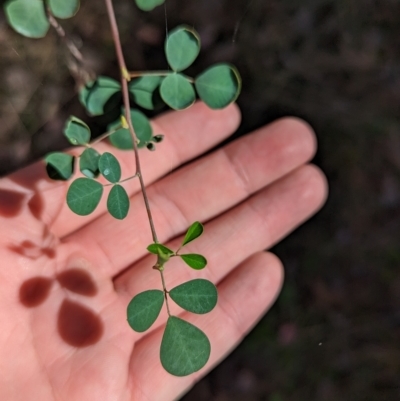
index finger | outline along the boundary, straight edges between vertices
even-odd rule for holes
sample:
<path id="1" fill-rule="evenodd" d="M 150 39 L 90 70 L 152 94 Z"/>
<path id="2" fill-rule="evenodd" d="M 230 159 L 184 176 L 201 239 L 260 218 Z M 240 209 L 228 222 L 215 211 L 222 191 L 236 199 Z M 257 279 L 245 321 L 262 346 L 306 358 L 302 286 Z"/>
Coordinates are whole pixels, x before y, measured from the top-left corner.
<path id="1" fill-rule="evenodd" d="M 143 175 L 146 185 L 171 171 L 181 164 L 205 152 L 230 135 L 238 126 L 240 119 L 240 113 L 237 105 L 231 105 L 222 110 L 212 110 L 199 101 L 192 108 L 178 112 L 168 112 L 154 119 L 152 123 L 155 134 L 164 134 L 166 138 L 155 153 L 146 151 L 140 152 Z M 48 178 L 42 161 L 19 171 L 2 180 L 2 185 L 29 198 L 20 214 L 23 219 L 32 214 L 51 227 L 52 232 L 59 237 L 69 234 L 92 221 L 102 214 L 106 212 L 106 199 L 102 200 L 96 210 L 89 216 L 78 216 L 71 212 L 66 204 L 65 198 L 70 182 L 55 182 Z M 107 143 L 100 143 L 96 148 L 101 153 L 108 151 L 114 154 L 120 162 L 124 178 L 135 174 L 135 158 L 133 152 L 122 151 L 114 148 Z M 123 185 L 130 196 L 139 190 L 139 184 L 135 178 Z"/>

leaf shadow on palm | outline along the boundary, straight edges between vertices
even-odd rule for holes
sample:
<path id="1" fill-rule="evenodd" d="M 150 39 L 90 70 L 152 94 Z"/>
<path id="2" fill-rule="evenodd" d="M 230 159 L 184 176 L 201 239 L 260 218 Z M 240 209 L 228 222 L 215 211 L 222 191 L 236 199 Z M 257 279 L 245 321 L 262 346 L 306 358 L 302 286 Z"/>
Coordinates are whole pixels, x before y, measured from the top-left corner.
<path id="1" fill-rule="evenodd" d="M 91 276 L 85 270 L 77 268 L 71 268 L 66 270 L 54 277 L 36 276 L 29 279 L 23 282 L 19 290 L 19 301 L 27 308 L 34 308 L 39 306 L 45 302 L 51 295 L 51 289 L 53 285 L 59 285 L 65 290 L 66 296 L 61 305 L 57 317 L 57 329 L 58 333 L 64 342 L 75 347 L 86 347 L 97 343 L 102 337 L 104 330 L 103 323 L 99 316 L 91 309 L 77 301 L 68 298 L 68 292 L 72 292 L 81 296 L 92 297 L 97 294 L 97 288 Z"/>

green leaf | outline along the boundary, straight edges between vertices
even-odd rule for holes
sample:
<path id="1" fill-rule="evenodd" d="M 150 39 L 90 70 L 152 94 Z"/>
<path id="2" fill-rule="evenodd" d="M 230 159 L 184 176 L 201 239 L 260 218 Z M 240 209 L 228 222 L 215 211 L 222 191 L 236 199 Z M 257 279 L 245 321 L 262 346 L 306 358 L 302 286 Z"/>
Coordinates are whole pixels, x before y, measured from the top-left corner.
<path id="1" fill-rule="evenodd" d="M 80 6 L 79 0 L 47 0 L 48 5 L 50 8 L 53 15 L 58 18 L 62 19 L 66 19 L 71 17 L 75 15 L 79 8 L 79 4 Z"/>
<path id="2" fill-rule="evenodd" d="M 201 45 L 200 42 L 200 38 L 197 32 L 192 28 L 183 25 L 178 27 L 171 31 L 167 37 L 165 44 L 165 52 L 168 63 L 172 69 L 177 72 L 181 71 L 187 68 L 192 64 L 199 54 Z"/>
<path id="3" fill-rule="evenodd" d="M 5 3 L 5 13 L 8 21 L 14 30 L 24 36 L 32 38 L 40 38 L 45 36 L 50 26 L 49 22 L 46 15 L 43 0 L 10 0 Z"/>
<path id="4" fill-rule="evenodd" d="M 211 349 L 210 343 L 206 335 L 199 329 L 195 326 L 175 316 L 169 316 L 162 340 L 160 352 L 160 356 L 161 362 L 165 370 L 171 374 L 177 376 L 184 376 L 189 375 L 201 369 L 207 362 L 209 358 Z"/>
<path id="5" fill-rule="evenodd" d="M 131 109 L 131 112 L 130 112 L 132 124 L 134 128 L 136 136 L 138 140 L 138 147 L 141 148 L 145 147 L 150 140 L 152 139 L 153 131 L 149 120 L 143 113 L 136 109 Z M 124 128 L 119 128 L 115 133 L 111 134 L 109 138 L 112 145 L 120 149 L 128 150 L 129 149 L 133 149 L 132 139 L 129 130 Z M 121 124 L 120 120 L 118 120 L 108 126 L 108 130 L 111 130 Z"/>
<path id="6" fill-rule="evenodd" d="M 164 302 L 164 295 L 163 291 L 157 290 L 149 290 L 138 294 L 131 300 L 127 308 L 127 314 L 128 322 L 132 329 L 138 332 L 143 332 L 149 329 L 158 317 Z"/>
<path id="7" fill-rule="evenodd" d="M 67 121 L 64 128 L 64 133 L 67 138 L 71 144 L 76 145 L 87 145 L 90 140 L 90 130 L 86 123 L 79 119 L 73 116 L 71 116 Z"/>
<path id="8" fill-rule="evenodd" d="M 114 185 L 111 190 L 108 197 L 107 204 L 107 208 L 109 212 L 114 218 L 122 220 L 127 216 L 129 209 L 130 204 L 128 195 L 125 190 L 121 185 Z"/>
<path id="9" fill-rule="evenodd" d="M 94 178 L 98 176 L 99 172 L 98 164 L 101 155 L 93 148 L 87 148 L 80 156 L 79 164 L 80 170 L 86 177 L 90 178 Z"/>
<path id="10" fill-rule="evenodd" d="M 138 8 L 144 11 L 150 11 L 156 7 L 164 3 L 165 0 L 136 0 L 136 5 L 137 3 Z"/>
<path id="11" fill-rule="evenodd" d="M 220 109 L 225 107 L 236 100 L 241 90 L 241 78 L 236 68 L 227 64 L 219 64 L 211 67 L 195 78 L 195 87 L 200 98 L 212 109 Z"/>
<path id="12" fill-rule="evenodd" d="M 149 110 L 153 110 L 156 106 L 156 97 L 157 93 L 156 90 L 159 86 L 163 77 L 157 76 L 144 76 L 130 81 L 129 86 L 129 91 L 133 96 L 135 103 L 144 108 Z"/>
<path id="13" fill-rule="evenodd" d="M 79 215 L 83 216 L 87 215 L 91 213 L 95 210 L 99 203 L 103 192 L 103 186 L 98 182 L 94 180 L 87 178 L 79 178 L 72 182 L 72 183 L 68 190 L 67 195 L 67 203 L 70 209 L 75 213 Z"/>
<path id="14" fill-rule="evenodd" d="M 187 108 L 193 104 L 196 98 L 195 92 L 193 86 L 184 75 L 177 73 L 172 73 L 165 78 L 162 82 L 160 88 L 160 93 L 161 97 L 166 104 L 172 108 L 177 110 L 181 110 Z"/>
<path id="15" fill-rule="evenodd" d="M 188 243 L 199 237 L 203 232 L 204 228 L 202 224 L 200 222 L 196 221 L 190 226 L 185 235 L 184 239 L 182 243 L 182 247 Z"/>
<path id="16" fill-rule="evenodd" d="M 88 83 L 81 89 L 79 97 L 82 104 L 87 110 L 89 114 L 93 116 L 101 115 L 105 112 L 104 108 L 107 103 L 110 99 L 115 93 L 120 92 L 121 88 L 119 83 L 113 79 L 103 76 L 99 76 L 96 81 L 90 82 Z"/>
<path id="17" fill-rule="evenodd" d="M 114 133 L 109 136 L 110 143 L 115 147 L 119 149 L 125 150 L 129 150 L 133 149 L 132 137 L 131 136 L 129 130 L 121 127 L 121 120 L 119 119 L 114 122 L 107 127 L 107 131 L 111 131 L 119 127 Z"/>
<path id="18" fill-rule="evenodd" d="M 157 243 L 152 243 L 154 244 L 150 244 L 147 248 L 148 251 L 156 255 L 162 256 L 167 255 L 165 256 L 170 256 L 175 254 L 176 253 L 164 245 Z"/>
<path id="19" fill-rule="evenodd" d="M 106 153 L 102 154 L 99 160 L 99 169 L 101 173 L 108 181 L 112 183 L 118 183 L 121 177 L 121 168 L 119 163 L 115 156 L 108 152 L 104 152 Z"/>
<path id="20" fill-rule="evenodd" d="M 216 306 L 218 295 L 215 285 L 209 281 L 204 279 L 194 279 L 178 286 L 169 291 L 169 295 L 179 306 L 188 311 L 199 314 L 204 314 L 209 312 Z"/>
<path id="21" fill-rule="evenodd" d="M 133 126 L 137 138 L 139 142 L 138 145 L 139 148 L 145 147 L 148 142 L 152 139 L 153 131 L 149 120 L 143 113 L 136 109 L 132 109 L 130 113 Z"/>
<path id="22" fill-rule="evenodd" d="M 72 176 L 74 167 L 74 162 L 75 158 L 71 155 L 60 152 L 54 152 L 49 154 L 45 157 L 46 167 L 47 172 L 49 177 L 54 180 L 63 180 L 63 181 L 67 180 Z"/>
<path id="23" fill-rule="evenodd" d="M 195 270 L 200 270 L 204 268 L 207 264 L 207 261 L 205 257 L 201 255 L 197 254 L 181 254 L 183 255 L 179 255 L 185 263 Z"/>

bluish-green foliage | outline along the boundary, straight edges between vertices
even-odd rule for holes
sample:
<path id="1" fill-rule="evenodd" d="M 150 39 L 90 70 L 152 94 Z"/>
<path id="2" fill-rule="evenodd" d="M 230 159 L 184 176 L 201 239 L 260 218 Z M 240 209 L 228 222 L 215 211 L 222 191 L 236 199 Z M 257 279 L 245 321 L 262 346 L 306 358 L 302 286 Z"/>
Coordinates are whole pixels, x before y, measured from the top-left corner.
<path id="1" fill-rule="evenodd" d="M 134 149 L 137 157 L 137 149 L 144 148 L 155 151 L 155 144 L 161 142 L 164 136 L 158 132 L 155 136 L 150 121 L 142 110 L 153 110 L 166 105 L 177 110 L 188 108 L 199 98 L 211 108 L 218 109 L 226 107 L 238 97 L 241 87 L 241 78 L 236 68 L 228 64 L 218 64 L 210 67 L 193 79 L 183 72 L 195 62 L 200 52 L 201 42 L 198 33 L 190 26 L 182 25 L 172 30 L 167 36 L 164 47 L 168 69 L 162 71 L 134 73 L 121 69 L 123 77 L 121 83 L 110 77 L 100 76 L 84 85 L 79 92 L 79 100 L 90 116 L 99 116 L 120 110 L 120 116 L 107 126 L 107 132 L 91 143 L 91 131 L 88 125 L 79 118 L 72 116 L 67 120 L 63 133 L 72 145 L 77 147 L 74 156 L 67 153 L 55 152 L 45 157 L 47 173 L 51 179 L 67 181 L 72 178 L 76 169 L 80 175 L 72 181 L 67 192 L 66 201 L 72 212 L 84 217 L 95 211 L 101 200 L 106 188 L 110 187 L 107 195 L 107 210 L 115 219 L 125 219 L 129 212 L 130 198 L 122 183 L 140 175 L 140 168 L 134 175 L 126 176 L 116 156 L 110 152 L 100 153 L 94 146 L 106 137 L 115 148 L 126 150 Z M 209 359 L 211 347 L 207 336 L 195 326 L 170 312 L 169 301 L 172 301 L 185 311 L 200 314 L 210 313 L 216 305 L 218 296 L 216 287 L 210 281 L 203 279 L 194 279 L 167 290 L 163 274 L 166 264 L 173 258 L 180 258 L 184 264 L 195 270 L 205 269 L 207 262 L 206 257 L 196 253 L 181 253 L 181 249 L 204 233 L 201 222 L 195 222 L 189 227 L 176 251 L 158 242 L 153 232 L 154 242 L 147 247 L 149 253 L 157 257 L 153 268 L 161 273 L 162 289 L 147 290 L 133 297 L 127 308 L 127 320 L 132 329 L 138 332 L 143 332 L 149 329 L 157 319 L 164 304 L 167 308 L 168 318 L 162 340 L 160 353 L 161 363 L 166 370 L 175 376 L 186 376 L 201 369 Z M 54 18 L 70 18 L 79 10 L 79 0 L 8 0 L 4 6 L 7 19 L 14 30 L 27 37 L 38 38 L 45 36 Z M 148 11 L 164 3 L 164 0 L 134 0 L 141 10 Z M 128 89 L 130 100 L 122 105 L 122 88 Z M 136 106 L 128 110 L 132 101 Z M 142 187 L 143 196 L 146 190 Z"/>
<path id="2" fill-rule="evenodd" d="M 45 36 L 49 29 L 50 25 L 46 11 L 46 7 L 48 7 L 48 12 L 57 18 L 64 19 L 69 18 L 75 15 L 79 8 L 79 0 L 8 0 L 4 6 L 6 16 L 9 23 L 13 28 L 16 31 L 22 35 L 31 38 L 40 38 Z"/>

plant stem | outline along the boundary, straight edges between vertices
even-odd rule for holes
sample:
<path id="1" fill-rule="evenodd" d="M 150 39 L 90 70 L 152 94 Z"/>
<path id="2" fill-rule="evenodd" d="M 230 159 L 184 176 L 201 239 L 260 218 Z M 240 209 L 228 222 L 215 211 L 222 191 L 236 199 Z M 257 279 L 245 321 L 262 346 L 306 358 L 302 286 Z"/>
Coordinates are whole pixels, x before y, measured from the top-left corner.
<path id="1" fill-rule="evenodd" d="M 160 70 L 158 71 L 129 71 L 129 75 L 131 78 L 135 78 L 145 76 L 166 76 L 171 74 L 173 72 L 164 70 Z"/>
<path id="2" fill-rule="evenodd" d="M 82 54 L 77 47 L 73 42 L 67 35 L 63 28 L 58 22 L 54 16 L 49 8 L 47 8 L 47 16 L 50 23 L 69 51 L 73 57 L 77 61 L 80 66 L 80 71 L 75 71 L 77 70 L 69 65 L 67 66 L 71 69 L 71 73 L 75 78 L 75 74 L 80 72 L 84 74 L 83 83 L 94 79 L 96 75 L 92 70 L 87 68 L 85 65 L 84 59 Z"/>
<path id="3" fill-rule="evenodd" d="M 96 144 L 100 142 L 108 137 L 117 131 L 122 128 L 122 125 L 121 125 L 110 131 L 106 132 L 98 137 L 93 141 L 89 144 L 90 146 L 88 147 L 91 147 Z"/>
<path id="4" fill-rule="evenodd" d="M 162 284 L 164 292 L 164 295 L 166 303 L 167 312 L 169 316 L 171 316 L 170 309 L 169 310 L 168 296 L 168 292 L 166 288 L 164 276 L 163 272 L 164 271 L 159 269 L 161 276 Z"/>
<path id="5" fill-rule="evenodd" d="M 147 76 L 158 76 L 163 77 L 174 74 L 174 72 L 170 71 L 161 70 L 159 71 L 132 71 L 128 72 L 130 78 L 137 78 Z M 186 76 L 185 76 L 188 81 L 192 83 L 196 82 L 195 81 L 194 78 Z"/>
<path id="6" fill-rule="evenodd" d="M 132 123 L 130 113 L 130 106 L 128 82 L 131 79 L 127 69 L 122 49 L 117 22 L 116 21 L 115 13 L 112 0 L 105 0 L 106 7 L 110 22 L 113 39 L 115 46 L 117 58 L 121 74 L 121 83 L 124 107 L 125 109 L 126 119 L 132 139 L 134 149 L 136 165 L 136 175 L 138 176 L 145 205 L 148 217 L 148 219 L 154 243 L 158 243 L 158 240 L 154 224 L 147 194 L 142 175 L 136 137 Z"/>
<path id="7" fill-rule="evenodd" d="M 116 183 L 104 184 L 103 187 L 111 186 L 114 185 L 123 183 L 128 181 L 132 179 L 137 177 L 137 174 L 134 175 L 129 177 L 123 180 Z"/>

